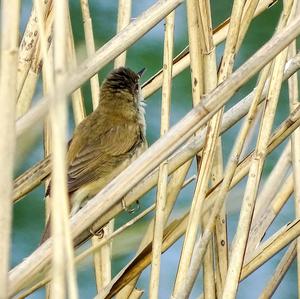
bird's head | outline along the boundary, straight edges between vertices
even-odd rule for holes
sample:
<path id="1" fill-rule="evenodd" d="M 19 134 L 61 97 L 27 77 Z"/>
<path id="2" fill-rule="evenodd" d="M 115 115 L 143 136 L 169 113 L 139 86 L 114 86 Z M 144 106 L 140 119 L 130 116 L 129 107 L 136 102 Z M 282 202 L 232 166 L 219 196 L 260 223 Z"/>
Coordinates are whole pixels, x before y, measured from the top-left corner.
<path id="1" fill-rule="evenodd" d="M 144 72 L 145 68 L 140 71 L 136 73 L 128 68 L 123 67 L 119 67 L 111 72 L 107 77 L 102 86 L 101 91 L 101 96 L 106 96 L 111 96 L 111 98 L 117 100 L 120 98 L 128 101 L 132 101 L 137 104 L 141 99 L 142 101 L 141 90 L 139 80 Z M 100 96 L 100 102 L 101 98 Z"/>

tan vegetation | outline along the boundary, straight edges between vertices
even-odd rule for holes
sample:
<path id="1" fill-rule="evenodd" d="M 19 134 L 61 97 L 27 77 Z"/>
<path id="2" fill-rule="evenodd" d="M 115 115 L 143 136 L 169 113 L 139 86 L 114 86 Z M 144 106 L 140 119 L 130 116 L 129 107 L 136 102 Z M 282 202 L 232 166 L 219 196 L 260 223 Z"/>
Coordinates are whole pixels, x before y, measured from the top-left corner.
<path id="1" fill-rule="evenodd" d="M 32 13 L 20 45 L 18 43 L 20 8 L 20 1 L 2 0 L 0 95 L 0 225 L 0 299 L 13 297 L 22 298 L 48 284 L 47 291 L 51 298 L 78 298 L 77 272 L 76 265 L 88 256 L 93 254 L 96 277 L 97 298 L 140 298 L 144 292 L 137 289 L 136 284 L 142 271 L 151 264 L 149 280 L 149 299 L 159 298 L 161 253 L 167 251 L 180 237 L 184 238 L 171 297 L 175 299 L 189 298 L 201 268 L 203 268 L 203 294 L 199 298 L 235 299 L 240 281 L 252 274 L 284 247 L 288 248 L 259 298 L 270 298 L 296 257 L 298 270 L 298 289 L 300 295 L 300 242 L 298 238 L 300 234 L 300 114 L 297 72 L 300 67 L 300 54 L 296 49 L 296 39 L 300 33 L 300 0 L 284 0 L 280 19 L 271 39 L 238 68 L 234 70 L 236 55 L 243 44 L 244 38 L 253 19 L 275 4 L 276 0 L 234 0 L 231 13 L 225 22 L 213 29 L 210 1 L 186 0 L 159 0 L 135 19 L 131 19 L 131 0 L 119 0 L 117 34 L 99 49 L 95 48 L 88 0 L 80 0 L 86 42 L 87 58 L 77 66 L 76 54 L 67 0 L 33 1 Z M 161 136 L 152 146 L 91 200 L 69 220 L 65 162 L 67 126 L 67 99 L 71 95 L 75 124 L 79 123 L 85 116 L 85 105 L 81 92 L 82 85 L 89 79 L 94 109 L 97 105 L 99 94 L 99 79 L 97 73 L 110 62 L 115 60 L 115 67 L 126 65 L 126 50 L 165 18 L 163 68 L 146 82 L 142 88 L 145 99 L 162 87 Z M 39 185 L 52 170 L 52 200 L 46 203 L 46 209 L 53 214 L 52 236 L 19 264 L 9 270 L 12 212 L 13 204 Z M 151 211 L 154 213 L 134 258 L 113 278 L 111 270 L 111 241 Z M 13 164 L 16 141 L 37 124 L 44 124 L 45 159 L 13 181 Z M 193 109 L 171 128 L 169 123 L 172 79 L 188 67 L 191 71 L 192 99 Z M 232 245 L 228 241 L 226 202 L 229 191 L 246 177 L 238 224 Z M 113 219 L 123 210 L 122 199 L 129 206 L 156 185 L 158 194 L 151 205 L 115 231 Z M 186 4 L 189 45 L 177 57 L 173 58 L 175 8 Z M 264 235 L 291 195 L 295 198 L 295 218 L 266 240 L 262 240 Z M 181 189 L 195 179 L 195 188 L 191 205 L 186 213 L 171 222 L 170 217 Z M 289 116 L 274 130 L 274 119 L 282 85 L 287 79 L 288 85 Z M 222 135 L 242 118 L 242 124 L 236 137 L 229 158 L 225 160 L 221 142 Z M 225 112 L 224 107 L 240 87 L 244 85 L 256 74 L 258 79 L 251 93 Z M 262 172 L 266 157 L 286 139 L 287 145 L 266 180 L 262 180 Z M 40 71 L 42 75 L 44 96 L 31 106 Z M 78 246 L 91 237 L 93 242 L 79 254 L 73 250 L 72 241 Z M 224 40 L 225 46 L 221 62 L 217 64 L 216 47 Z M 197 160 L 197 177 L 187 177 L 193 159 Z M 255 130 L 259 132 L 257 139 L 251 148 L 252 135 Z M 91 232 L 103 228 L 102 236 L 92 236 Z"/>

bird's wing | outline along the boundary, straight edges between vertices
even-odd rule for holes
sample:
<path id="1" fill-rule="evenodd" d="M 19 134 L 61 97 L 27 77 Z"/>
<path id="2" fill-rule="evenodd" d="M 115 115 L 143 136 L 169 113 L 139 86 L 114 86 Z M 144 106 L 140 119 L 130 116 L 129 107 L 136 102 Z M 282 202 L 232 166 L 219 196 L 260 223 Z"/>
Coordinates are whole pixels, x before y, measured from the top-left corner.
<path id="1" fill-rule="evenodd" d="M 124 124 L 107 128 L 106 131 L 91 138 L 86 138 L 83 145 L 82 143 L 79 147 L 77 154 L 71 153 L 71 157 L 69 161 L 68 170 L 68 188 L 69 192 L 76 191 L 80 186 L 94 181 L 108 174 L 130 156 L 129 151 L 135 147 L 141 142 L 139 126 L 134 124 Z M 70 146 L 70 151 L 72 151 L 72 143 Z M 77 140 L 73 140 L 73 144 Z"/>

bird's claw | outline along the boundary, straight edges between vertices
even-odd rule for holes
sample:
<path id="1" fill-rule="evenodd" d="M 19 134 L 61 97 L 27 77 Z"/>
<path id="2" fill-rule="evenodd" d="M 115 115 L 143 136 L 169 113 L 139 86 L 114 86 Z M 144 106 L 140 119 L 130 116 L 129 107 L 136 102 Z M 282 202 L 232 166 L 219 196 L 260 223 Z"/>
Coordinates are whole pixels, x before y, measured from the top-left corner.
<path id="1" fill-rule="evenodd" d="M 103 228 L 101 228 L 96 231 L 93 230 L 93 228 L 89 228 L 91 229 L 89 230 L 92 236 L 95 236 L 99 238 L 102 238 L 104 234 L 104 232 Z"/>
<path id="2" fill-rule="evenodd" d="M 129 213 L 130 214 L 131 214 L 139 210 L 140 209 L 140 205 L 138 199 L 136 202 L 136 207 L 133 208 L 129 208 L 126 204 L 125 200 L 123 198 L 122 201 L 121 200 L 123 210 Z"/>

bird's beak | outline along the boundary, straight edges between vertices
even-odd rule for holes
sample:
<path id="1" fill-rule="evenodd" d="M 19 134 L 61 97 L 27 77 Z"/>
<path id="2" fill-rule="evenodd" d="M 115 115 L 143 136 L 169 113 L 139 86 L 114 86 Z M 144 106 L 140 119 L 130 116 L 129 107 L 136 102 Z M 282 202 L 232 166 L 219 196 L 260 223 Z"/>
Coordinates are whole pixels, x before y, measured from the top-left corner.
<path id="1" fill-rule="evenodd" d="M 140 79 L 144 73 L 146 69 L 147 68 L 144 68 L 142 69 L 138 72 L 137 71 L 137 75 L 139 76 Z"/>

